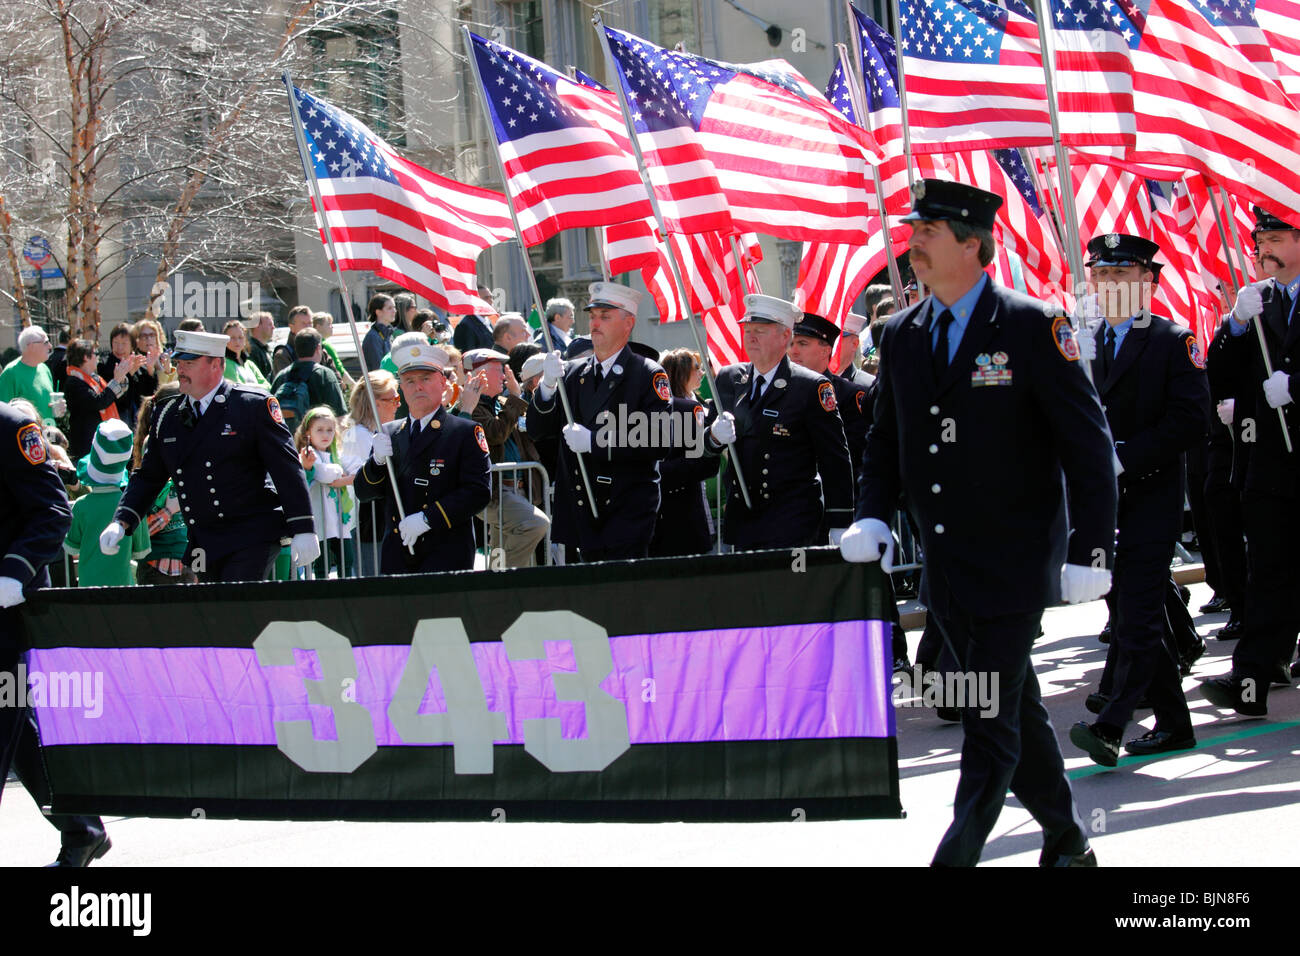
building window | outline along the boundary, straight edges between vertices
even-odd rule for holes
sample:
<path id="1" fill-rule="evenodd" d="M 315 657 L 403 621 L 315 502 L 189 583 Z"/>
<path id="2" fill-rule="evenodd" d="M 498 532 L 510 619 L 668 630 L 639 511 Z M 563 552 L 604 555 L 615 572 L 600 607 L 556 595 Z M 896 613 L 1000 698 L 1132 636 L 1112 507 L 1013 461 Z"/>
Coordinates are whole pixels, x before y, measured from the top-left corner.
<path id="1" fill-rule="evenodd" d="M 396 13 L 390 11 L 361 23 L 334 22 L 313 32 L 307 39 L 315 67 L 313 75 L 314 93 L 356 117 L 393 147 L 406 146 L 404 103 L 400 59 L 399 34 Z"/>

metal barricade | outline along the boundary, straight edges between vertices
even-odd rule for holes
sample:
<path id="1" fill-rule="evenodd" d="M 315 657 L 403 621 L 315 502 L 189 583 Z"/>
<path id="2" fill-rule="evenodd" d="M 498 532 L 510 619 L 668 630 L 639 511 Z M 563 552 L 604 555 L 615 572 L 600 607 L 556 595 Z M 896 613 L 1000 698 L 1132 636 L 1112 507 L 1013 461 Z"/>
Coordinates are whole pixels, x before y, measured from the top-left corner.
<path id="1" fill-rule="evenodd" d="M 491 465 L 491 482 L 497 515 L 496 534 L 496 546 L 505 551 L 504 510 L 504 500 L 501 490 L 508 485 L 513 485 L 511 489 L 532 504 L 534 503 L 534 475 L 540 483 L 541 493 L 541 508 L 547 519 L 547 528 L 543 543 L 546 566 L 552 565 L 551 534 L 552 513 L 549 475 L 541 462 L 499 462 Z M 482 514 L 486 531 L 485 545 L 490 567 L 493 548 L 493 527 L 486 519 L 487 511 L 494 506 L 490 503 Z M 527 492 L 520 490 L 521 473 L 527 473 Z M 535 555 L 530 560 L 535 567 Z"/>
<path id="2" fill-rule="evenodd" d="M 349 560 L 348 553 L 356 536 L 356 532 L 343 536 L 344 520 L 342 494 L 331 499 L 329 486 L 312 480 L 309 491 L 314 516 L 321 515 L 321 525 L 313 522 L 316 535 L 320 544 L 322 564 L 322 578 L 329 579 L 331 570 L 330 541 L 336 539 L 339 543 L 338 563 L 333 565 L 337 578 L 359 577 L 357 561 L 355 555 Z M 327 538 L 324 518 L 327 512 L 332 512 L 336 518 L 340 534 L 339 538 Z M 298 570 L 306 572 L 301 576 L 308 580 L 315 579 L 314 568 L 310 565 Z"/>

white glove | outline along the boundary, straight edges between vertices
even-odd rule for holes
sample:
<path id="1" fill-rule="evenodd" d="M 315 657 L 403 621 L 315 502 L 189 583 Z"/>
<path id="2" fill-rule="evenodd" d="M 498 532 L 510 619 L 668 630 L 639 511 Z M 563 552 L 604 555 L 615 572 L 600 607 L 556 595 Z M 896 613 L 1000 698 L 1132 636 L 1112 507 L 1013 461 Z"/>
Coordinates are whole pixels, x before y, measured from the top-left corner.
<path id="1" fill-rule="evenodd" d="M 846 528 L 835 528 L 830 530 L 829 536 L 830 546 L 839 546 L 843 536 L 847 530 Z"/>
<path id="2" fill-rule="evenodd" d="M 1289 376 L 1284 371 L 1275 371 L 1272 376 L 1263 383 L 1263 390 L 1269 406 L 1273 408 L 1279 408 L 1291 403 L 1293 399 L 1289 391 Z"/>
<path id="3" fill-rule="evenodd" d="M 1240 324 L 1245 324 L 1262 313 L 1263 305 L 1259 283 L 1243 286 L 1238 293 L 1232 314 L 1233 320 Z"/>
<path id="4" fill-rule="evenodd" d="M 409 549 L 414 546 L 419 537 L 431 529 L 426 516 L 422 511 L 407 515 L 398 525 L 398 529 L 403 545 Z"/>
<path id="5" fill-rule="evenodd" d="M 1218 403 L 1216 410 L 1220 420 L 1225 426 L 1229 426 L 1233 423 L 1235 408 L 1235 399 L 1228 399 Z"/>
<path id="6" fill-rule="evenodd" d="M 557 386 L 564 373 L 564 365 L 561 354 L 557 349 L 546 354 L 543 361 L 541 385 L 549 391 L 553 391 Z"/>
<path id="7" fill-rule="evenodd" d="M 720 444 L 728 445 L 734 443 L 736 439 L 735 417 L 729 412 L 722 412 L 715 420 L 710 429 L 710 435 Z"/>
<path id="8" fill-rule="evenodd" d="M 1103 317 L 1103 312 L 1101 308 L 1098 294 L 1094 293 L 1080 297 L 1077 301 L 1073 316 L 1080 327 Z"/>
<path id="9" fill-rule="evenodd" d="M 116 555 L 119 550 L 119 545 L 126 535 L 125 527 L 119 522 L 113 521 L 104 529 L 99 538 L 100 549 L 102 553 L 109 556 Z"/>
<path id="10" fill-rule="evenodd" d="M 291 551 L 292 563 L 294 567 L 302 567 L 308 565 L 320 556 L 320 542 L 314 533 L 300 533 L 293 536 L 291 543 Z"/>
<path id="11" fill-rule="evenodd" d="M 372 457 L 376 464 L 380 465 L 384 465 L 391 456 L 393 451 L 392 440 L 390 435 L 386 432 L 381 430 L 374 435 L 372 447 Z"/>
<path id="12" fill-rule="evenodd" d="M 1080 357 L 1087 362 L 1095 361 L 1097 357 L 1097 349 L 1096 338 L 1093 332 L 1080 322 L 1080 326 L 1074 333 L 1075 340 L 1079 348 Z"/>
<path id="13" fill-rule="evenodd" d="M 1108 569 L 1066 564 L 1062 567 L 1060 583 L 1062 600 L 1071 604 L 1091 602 L 1104 596 L 1111 589 L 1111 573 Z"/>
<path id="14" fill-rule="evenodd" d="M 0 608 L 9 608 L 22 603 L 25 599 L 22 585 L 15 579 L 8 577 L 0 577 Z"/>
<path id="15" fill-rule="evenodd" d="M 570 449 L 577 454 L 590 453 L 592 445 L 592 432 L 585 427 L 575 423 L 565 426 L 562 430 L 562 436 Z"/>
<path id="16" fill-rule="evenodd" d="M 867 563 L 880 561 L 882 570 L 888 574 L 893 572 L 894 538 L 891 530 L 886 523 L 878 519 L 866 518 L 854 522 L 842 535 L 839 542 L 842 557 L 847 561 L 858 563 Z"/>

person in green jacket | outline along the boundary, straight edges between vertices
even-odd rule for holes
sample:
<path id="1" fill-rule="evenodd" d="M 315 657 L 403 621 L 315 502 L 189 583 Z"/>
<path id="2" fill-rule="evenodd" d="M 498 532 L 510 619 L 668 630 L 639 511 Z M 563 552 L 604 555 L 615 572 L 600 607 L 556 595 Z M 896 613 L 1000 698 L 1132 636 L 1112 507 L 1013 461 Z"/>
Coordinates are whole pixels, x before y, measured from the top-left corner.
<path id="1" fill-rule="evenodd" d="M 72 522 L 63 546 L 68 553 L 79 557 L 78 578 L 79 586 L 128 586 L 136 583 L 132 575 L 131 560 L 144 558 L 151 551 L 148 526 L 142 521 L 133 533 L 131 549 L 122 548 L 112 555 L 105 555 L 98 546 L 99 535 L 112 522 L 126 483 L 126 470 L 132 454 L 132 430 L 118 418 L 99 423 L 90 450 L 77 464 L 80 481 L 90 491 L 72 504 Z M 82 553 L 83 542 L 91 543 Z"/>
<path id="2" fill-rule="evenodd" d="M 235 319 L 227 322 L 223 328 L 230 341 L 226 351 L 224 378 L 234 383 L 250 385 L 269 390 L 270 385 L 254 362 L 248 360 L 246 353 L 247 341 L 247 334 L 240 320 Z"/>

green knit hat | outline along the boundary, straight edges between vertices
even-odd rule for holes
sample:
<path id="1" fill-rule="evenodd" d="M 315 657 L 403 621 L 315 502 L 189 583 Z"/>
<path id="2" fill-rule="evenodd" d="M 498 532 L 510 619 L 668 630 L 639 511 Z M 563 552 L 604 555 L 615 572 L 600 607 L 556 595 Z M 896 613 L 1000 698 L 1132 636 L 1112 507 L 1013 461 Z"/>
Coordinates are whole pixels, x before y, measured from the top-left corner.
<path id="1" fill-rule="evenodd" d="M 78 462 L 79 475 L 83 483 L 109 487 L 122 487 L 126 482 L 127 465 L 133 454 L 133 433 L 125 423 L 115 418 L 101 423 L 98 427 L 92 443 L 91 451 Z"/>

